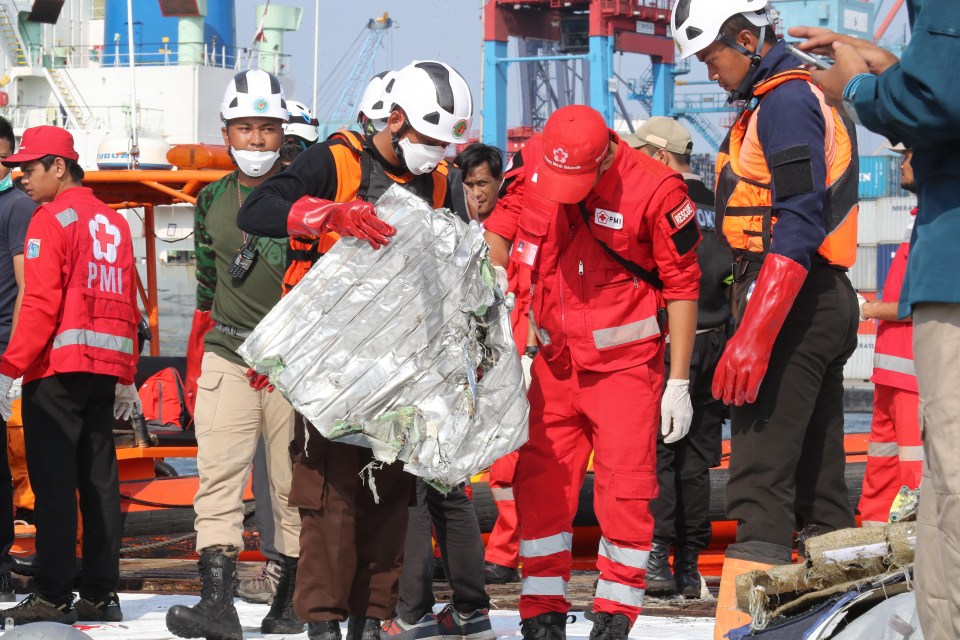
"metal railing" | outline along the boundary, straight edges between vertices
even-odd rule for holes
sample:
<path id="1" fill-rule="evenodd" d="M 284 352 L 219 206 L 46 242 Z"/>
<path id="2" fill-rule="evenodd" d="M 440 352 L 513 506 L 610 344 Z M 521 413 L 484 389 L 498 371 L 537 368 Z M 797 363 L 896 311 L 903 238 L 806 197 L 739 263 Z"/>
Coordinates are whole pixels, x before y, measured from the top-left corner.
<path id="1" fill-rule="evenodd" d="M 40 65 L 57 68 L 112 67 L 127 66 L 129 52 L 125 44 L 118 43 L 102 45 L 77 45 L 69 47 L 55 47 L 49 50 L 35 45 L 29 45 L 29 58 L 32 65 Z M 222 44 L 210 43 L 197 43 L 197 64 L 203 66 L 236 69 L 251 66 L 255 58 L 259 58 L 261 51 L 255 48 L 228 47 Z M 178 66 L 178 47 L 170 43 L 157 43 L 136 43 L 139 50 L 134 52 L 134 61 L 137 66 Z M 277 55 L 269 51 L 265 55 L 275 57 L 277 62 L 269 71 L 282 74 L 292 56 L 288 54 Z"/>
<path id="2" fill-rule="evenodd" d="M 58 105 L 20 105 L 0 106 L 0 115 L 7 119 L 16 130 L 43 125 L 65 126 L 69 119 L 68 114 Z M 87 106 L 86 109 L 89 113 L 88 127 L 120 132 L 130 131 L 131 121 L 131 114 L 128 106 Z M 140 107 L 138 111 L 139 130 L 145 132 L 159 132 L 163 130 L 164 110 Z"/>

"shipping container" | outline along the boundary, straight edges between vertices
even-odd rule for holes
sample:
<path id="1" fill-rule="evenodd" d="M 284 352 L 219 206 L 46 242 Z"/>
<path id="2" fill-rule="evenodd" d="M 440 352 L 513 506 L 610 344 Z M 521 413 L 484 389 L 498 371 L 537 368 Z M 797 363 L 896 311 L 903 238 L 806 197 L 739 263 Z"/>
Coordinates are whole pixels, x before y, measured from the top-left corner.
<path id="1" fill-rule="evenodd" d="M 876 338 L 875 335 L 858 334 L 857 338 L 858 342 L 856 350 L 844 366 L 844 378 L 847 380 L 867 380 L 872 376 L 874 351 Z"/>
<path id="2" fill-rule="evenodd" d="M 876 200 L 861 200 L 859 204 L 857 240 L 859 245 L 873 245 L 877 243 L 876 222 L 877 213 Z"/>
<path id="3" fill-rule="evenodd" d="M 876 211 L 876 243 L 899 243 L 909 238 L 909 229 L 913 221 L 912 211 L 916 206 L 916 197 L 885 197 L 875 201 Z"/>
<path id="4" fill-rule="evenodd" d="M 874 291 L 878 289 L 876 268 L 877 268 L 876 246 L 866 246 L 862 245 L 857 247 L 857 258 L 855 264 L 849 269 L 849 277 L 855 290 Z"/>
<path id="5" fill-rule="evenodd" d="M 859 198 L 864 199 L 877 199 L 887 195 L 888 177 L 890 166 L 889 156 L 860 156 L 859 161 Z"/>
<path id="6" fill-rule="evenodd" d="M 899 246 L 899 243 L 895 244 L 879 244 L 877 247 L 877 279 L 878 285 L 882 291 L 885 282 L 894 257 Z"/>

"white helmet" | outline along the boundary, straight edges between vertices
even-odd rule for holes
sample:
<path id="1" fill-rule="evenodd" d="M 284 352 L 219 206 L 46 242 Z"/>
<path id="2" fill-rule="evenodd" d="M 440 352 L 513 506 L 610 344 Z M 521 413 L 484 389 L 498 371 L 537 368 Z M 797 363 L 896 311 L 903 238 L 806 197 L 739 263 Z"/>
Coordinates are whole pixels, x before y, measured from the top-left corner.
<path id="1" fill-rule="evenodd" d="M 387 87 L 397 74 L 391 70 L 376 74 L 369 82 L 362 95 L 358 105 L 358 122 L 362 115 L 373 121 L 387 120 L 393 103 L 384 100 Z"/>
<path id="2" fill-rule="evenodd" d="M 287 103 L 289 114 L 289 119 L 283 126 L 284 136 L 297 136 L 310 144 L 317 142 L 319 138 L 318 123 L 311 111 L 304 103 L 296 100 L 292 100 Z"/>
<path id="3" fill-rule="evenodd" d="M 221 105 L 221 118 L 225 121 L 243 117 L 256 117 L 273 118 L 286 121 L 289 116 L 281 84 L 275 76 L 263 70 L 252 69 L 237 73 L 228 84 Z"/>
<path id="4" fill-rule="evenodd" d="M 756 27 L 770 27 L 769 16 L 767 12 L 768 0 L 677 0 L 673 8 L 671 24 L 673 34 L 676 44 L 680 51 L 680 58 L 685 59 L 701 51 L 717 40 L 722 25 L 730 18 L 741 13 Z"/>
<path id="5" fill-rule="evenodd" d="M 472 96 L 465 79 L 455 70 L 445 63 L 434 61 L 414 61 L 397 72 L 391 86 L 385 91 L 384 100 L 402 108 L 411 127 L 417 132 L 443 142 L 454 143 L 462 141 L 470 126 L 473 113 Z"/>

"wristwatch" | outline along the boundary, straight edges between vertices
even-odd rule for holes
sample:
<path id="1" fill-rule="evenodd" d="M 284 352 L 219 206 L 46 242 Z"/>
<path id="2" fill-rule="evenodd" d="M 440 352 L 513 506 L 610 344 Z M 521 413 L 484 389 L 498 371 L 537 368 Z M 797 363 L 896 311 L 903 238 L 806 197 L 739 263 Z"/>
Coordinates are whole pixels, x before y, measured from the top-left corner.
<path id="1" fill-rule="evenodd" d="M 858 74 L 849 81 L 844 89 L 842 96 L 842 108 L 845 115 L 856 124 L 861 124 L 860 119 L 857 113 L 854 102 L 856 92 L 859 86 L 864 79 L 869 77 L 873 74 Z"/>
<path id="2" fill-rule="evenodd" d="M 539 347 L 535 345 L 526 347 L 523 355 L 528 357 L 532 359 L 537 355 L 539 351 Z"/>

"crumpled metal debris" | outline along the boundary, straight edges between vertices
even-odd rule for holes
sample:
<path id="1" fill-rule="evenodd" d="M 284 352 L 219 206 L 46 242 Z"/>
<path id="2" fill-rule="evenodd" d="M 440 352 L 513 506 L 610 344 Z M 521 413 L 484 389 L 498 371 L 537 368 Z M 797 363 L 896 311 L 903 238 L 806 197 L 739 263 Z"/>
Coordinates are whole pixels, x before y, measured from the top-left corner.
<path id="1" fill-rule="evenodd" d="M 378 461 L 404 461 L 406 470 L 441 488 L 453 487 L 527 441 L 528 407 L 521 368 L 510 325 L 508 304 L 498 289 L 479 225 L 465 223 L 446 210 L 434 210 L 424 201 L 395 184 L 375 205 L 379 216 L 398 229 L 390 244 L 376 252 L 364 242 L 344 237 L 261 322 L 237 351 L 256 371 L 269 375 L 271 383 L 327 438 L 371 448 Z"/>

